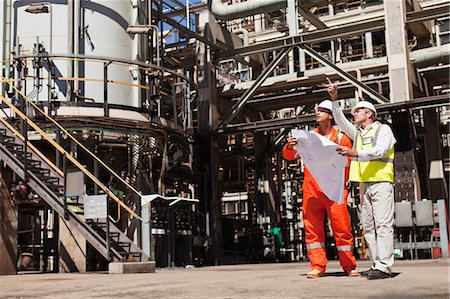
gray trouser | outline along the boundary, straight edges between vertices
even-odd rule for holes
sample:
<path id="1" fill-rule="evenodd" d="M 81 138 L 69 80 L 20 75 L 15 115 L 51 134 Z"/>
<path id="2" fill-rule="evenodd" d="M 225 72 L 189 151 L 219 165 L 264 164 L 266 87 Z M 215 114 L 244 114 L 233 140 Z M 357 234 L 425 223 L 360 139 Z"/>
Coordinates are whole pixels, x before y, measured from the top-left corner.
<path id="1" fill-rule="evenodd" d="M 381 182 L 377 183 L 360 183 L 360 194 L 362 205 L 362 221 L 364 232 L 364 236 L 370 252 L 370 256 L 373 263 L 372 268 L 377 269 L 386 273 L 391 273 L 391 268 L 394 262 L 394 250 L 393 237 L 394 231 L 393 227 L 394 223 L 394 199 L 393 184 L 389 182 Z"/>

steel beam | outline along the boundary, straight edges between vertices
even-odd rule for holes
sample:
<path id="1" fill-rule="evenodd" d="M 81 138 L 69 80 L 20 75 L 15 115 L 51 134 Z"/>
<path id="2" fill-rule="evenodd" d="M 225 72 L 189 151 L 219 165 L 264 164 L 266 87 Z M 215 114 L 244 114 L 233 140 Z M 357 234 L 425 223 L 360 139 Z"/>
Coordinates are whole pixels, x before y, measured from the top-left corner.
<path id="1" fill-rule="evenodd" d="M 357 80 L 357 79 L 347 72 L 338 67 L 333 63 L 323 57 L 309 46 L 305 44 L 302 44 L 298 46 L 303 49 L 309 55 L 314 58 L 321 63 L 334 69 L 337 73 L 340 76 L 344 79 L 350 82 L 355 86 L 361 88 L 364 92 L 370 96 L 379 103 L 388 103 L 390 99 L 388 99 L 367 85 Z"/>
<path id="2" fill-rule="evenodd" d="M 227 59 L 241 57 L 270 51 L 279 50 L 285 47 L 298 46 L 303 43 L 318 43 L 336 39 L 337 38 L 384 30 L 385 27 L 384 18 L 382 17 L 371 20 L 355 23 L 337 27 L 335 28 L 330 28 L 304 33 L 294 37 L 286 37 L 267 42 L 260 43 L 244 47 L 240 47 L 233 50 L 227 50 L 217 51 L 214 56 L 215 61 L 219 61 Z M 437 7 L 415 12 L 408 12 L 406 15 L 407 24 L 415 22 L 419 22 L 449 16 L 450 14 L 450 4 L 446 4 Z"/>
<path id="3" fill-rule="evenodd" d="M 190 37 L 195 38 L 200 41 L 209 46 L 214 50 L 223 50 L 227 48 L 222 46 L 221 46 L 216 43 L 215 43 L 202 35 L 187 28 L 178 22 L 165 15 L 161 16 L 163 22 L 164 22 L 173 27 L 177 29 L 182 33 L 187 35 Z M 152 14 L 152 15 L 156 15 L 159 13 L 153 9 Z"/>
<path id="4" fill-rule="evenodd" d="M 223 118 L 221 122 L 218 125 L 215 130 L 220 131 L 229 124 L 229 123 L 239 112 L 244 106 L 251 97 L 255 94 L 257 89 L 261 86 L 270 74 L 280 62 L 289 52 L 293 48 L 289 47 L 281 50 L 277 55 L 258 77 L 250 88 L 246 90 L 244 94 L 240 98 L 236 104 L 231 108 L 231 112 Z"/>
<path id="5" fill-rule="evenodd" d="M 217 133 L 227 135 L 247 132 L 262 131 L 269 131 L 278 130 L 284 128 L 291 128 L 299 125 L 312 124 L 315 122 L 315 114 L 308 114 L 306 115 L 302 115 L 289 118 L 264 120 L 249 123 L 231 124 Z M 419 98 L 408 101 L 393 103 L 388 103 L 376 105 L 375 106 L 379 114 L 390 110 L 409 109 L 419 109 L 432 106 L 449 105 L 450 95 L 441 95 L 439 96 Z M 350 114 L 350 109 L 344 111 L 346 114 Z"/>
<path id="6" fill-rule="evenodd" d="M 297 3 L 300 14 L 313 25 L 318 29 L 323 29 L 328 28 L 318 17 L 310 12 L 308 8 L 303 5 L 299 0 Z"/>
<path id="7" fill-rule="evenodd" d="M 206 3 L 201 3 L 203 4 L 193 5 L 189 7 L 189 12 L 190 14 L 194 14 L 201 11 L 205 10 L 208 8 L 208 4 Z M 176 17 L 181 15 L 186 14 L 186 9 L 179 9 L 181 10 L 176 10 L 165 14 L 165 16 L 171 18 Z"/>
<path id="8" fill-rule="evenodd" d="M 446 17 L 450 15 L 450 4 L 444 4 L 432 8 L 419 11 L 415 11 L 407 12 L 406 15 L 406 22 L 407 24 L 415 22 L 421 22 L 439 18 Z"/>
<path id="9" fill-rule="evenodd" d="M 234 58 L 261 53 L 269 51 L 273 51 L 282 49 L 286 47 L 297 46 L 303 43 L 317 43 L 332 40 L 340 37 L 351 36 L 365 33 L 366 32 L 371 32 L 384 30 L 384 18 L 379 18 L 374 20 L 343 26 L 336 28 L 329 28 L 301 34 L 297 36 L 289 37 L 285 37 L 278 39 L 251 45 L 246 47 L 239 47 L 232 50 L 223 50 L 215 52 L 214 59 L 217 61 Z"/>

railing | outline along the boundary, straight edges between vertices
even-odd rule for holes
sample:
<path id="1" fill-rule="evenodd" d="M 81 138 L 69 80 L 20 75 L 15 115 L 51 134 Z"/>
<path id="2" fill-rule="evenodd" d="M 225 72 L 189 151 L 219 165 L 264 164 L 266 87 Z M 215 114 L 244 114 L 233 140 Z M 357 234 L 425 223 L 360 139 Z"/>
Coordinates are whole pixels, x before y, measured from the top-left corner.
<path id="1" fill-rule="evenodd" d="M 143 222 L 142 218 L 132 210 L 124 203 L 96 177 L 77 160 L 74 158 L 52 138 L 22 112 L 4 97 L 0 95 L 1 100 L 18 116 L 34 129 L 59 152 L 67 158 L 71 162 L 99 187 L 122 207 L 134 217 Z M 66 129 L 34 103 L 18 89 L 10 83 L 5 78 L 1 78 L 11 87 L 25 100 L 55 125 L 87 153 L 104 167 L 111 174 L 119 180 L 126 186 L 140 197 L 141 193 L 139 192 L 115 172 L 93 153 L 88 149 L 71 134 Z M 27 138 L 25 134 L 23 134 L 19 138 L 25 142 Z M 58 168 L 53 163 L 51 168 Z M 32 143 L 26 142 L 25 145 L 28 146 Z M 14 130 L 15 134 L 19 133 L 15 130 Z M 6 122 L 4 119 L 2 122 Z"/>
<path id="2" fill-rule="evenodd" d="M 70 102 L 84 102 L 89 100 L 103 105 L 104 116 L 108 117 L 110 112 L 110 105 L 117 103 L 122 104 L 128 95 L 114 98 L 111 88 L 121 87 L 122 93 L 127 93 L 132 91 L 122 89 L 126 87 L 137 88 L 133 90 L 139 98 L 139 102 L 125 101 L 127 106 L 138 107 L 150 115 L 170 119 L 178 119 L 177 124 L 187 130 L 185 123 L 191 124 L 191 119 L 180 119 L 175 115 L 170 114 L 178 107 L 163 107 L 174 103 L 170 94 L 174 90 L 164 89 L 165 84 L 160 83 L 165 80 L 171 84 L 174 82 L 185 83 L 188 92 L 182 96 L 188 98 L 182 101 L 183 111 L 189 111 L 184 118 L 191 117 L 190 107 L 191 91 L 197 89 L 196 84 L 189 78 L 177 72 L 167 68 L 142 62 L 124 59 L 99 56 L 60 54 L 36 53 L 38 54 L 15 55 L 13 60 L 3 60 L 1 64 L 11 64 L 11 68 L 18 71 L 15 79 L 2 79 L 2 81 L 21 83 L 30 80 L 34 80 L 33 91 L 38 96 L 40 92 L 47 94 L 47 99 L 38 99 L 48 110 L 49 115 L 58 91 L 64 93 L 64 97 Z M 81 69 L 84 72 L 95 73 L 100 76 L 90 78 L 77 76 Z M 67 63 L 67 77 L 61 74 L 64 70 L 59 71 L 60 63 Z M 31 61 L 34 72 L 31 76 L 27 74 Z M 129 83 L 126 78 L 123 74 L 131 76 Z M 41 91 L 45 84 L 48 90 Z M 75 72 L 75 62 L 79 71 Z M 99 88 L 93 85 L 99 83 Z M 55 86 L 59 84 L 59 90 Z M 118 78 L 113 77 L 119 74 Z"/>

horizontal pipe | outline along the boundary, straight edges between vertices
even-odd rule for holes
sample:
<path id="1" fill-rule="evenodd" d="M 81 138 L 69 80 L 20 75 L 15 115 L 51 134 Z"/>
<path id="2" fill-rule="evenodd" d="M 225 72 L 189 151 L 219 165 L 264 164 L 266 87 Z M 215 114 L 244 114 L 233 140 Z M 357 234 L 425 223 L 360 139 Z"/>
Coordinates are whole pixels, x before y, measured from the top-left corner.
<path id="1" fill-rule="evenodd" d="M 248 1 L 230 5 L 223 4 L 221 0 L 210 0 L 210 10 L 218 19 L 223 20 L 229 20 L 246 17 L 250 15 L 253 15 L 265 12 L 271 12 L 277 10 L 286 8 L 287 4 L 287 0 L 248 0 Z"/>

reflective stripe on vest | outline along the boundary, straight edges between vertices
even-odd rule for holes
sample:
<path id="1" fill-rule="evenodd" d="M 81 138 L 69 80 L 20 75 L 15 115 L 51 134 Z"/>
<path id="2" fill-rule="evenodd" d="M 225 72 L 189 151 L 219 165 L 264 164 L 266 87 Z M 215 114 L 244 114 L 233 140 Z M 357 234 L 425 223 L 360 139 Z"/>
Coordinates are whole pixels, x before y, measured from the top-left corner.
<path id="1" fill-rule="evenodd" d="M 353 250 L 353 246 L 336 246 L 337 250 L 340 251 L 351 251 Z"/>
<path id="2" fill-rule="evenodd" d="M 350 175 L 349 180 L 355 182 L 394 182 L 394 147 L 388 151 L 384 157 L 368 161 L 358 161 L 358 159 L 352 159 L 350 167 Z M 376 143 L 379 132 L 383 124 L 376 122 L 379 127 L 371 127 L 367 133 L 362 137 L 360 130 L 357 131 L 355 140 L 352 148 L 358 151 L 371 149 Z"/>
<path id="3" fill-rule="evenodd" d="M 320 248 L 325 248 L 325 243 L 321 242 L 318 242 L 316 243 L 307 244 L 306 246 L 307 250 L 315 249 Z"/>

